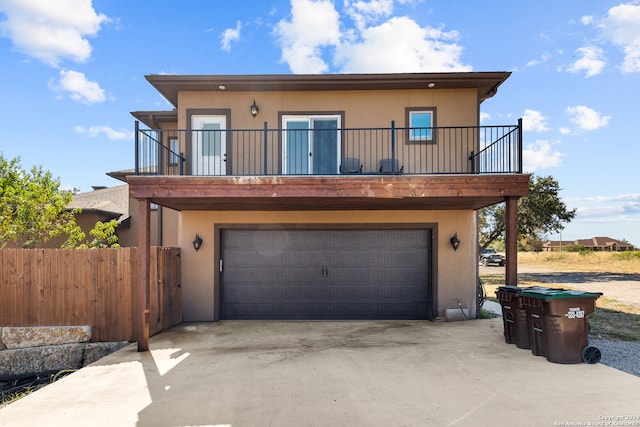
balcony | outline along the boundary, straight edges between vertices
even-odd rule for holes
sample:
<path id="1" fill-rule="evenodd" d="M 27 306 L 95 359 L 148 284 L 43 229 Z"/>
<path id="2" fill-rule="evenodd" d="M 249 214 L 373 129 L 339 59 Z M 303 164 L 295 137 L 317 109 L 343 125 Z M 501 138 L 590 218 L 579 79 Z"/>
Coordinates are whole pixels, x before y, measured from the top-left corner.
<path id="1" fill-rule="evenodd" d="M 142 129 L 136 120 L 135 145 L 135 175 L 180 176 L 347 176 L 360 177 L 386 175 L 469 175 L 522 174 L 522 123 L 520 119 L 517 125 L 462 127 L 397 128 L 393 121 L 388 128 L 305 128 L 273 129 L 265 123 L 263 129 L 221 129 L 187 130 Z"/>

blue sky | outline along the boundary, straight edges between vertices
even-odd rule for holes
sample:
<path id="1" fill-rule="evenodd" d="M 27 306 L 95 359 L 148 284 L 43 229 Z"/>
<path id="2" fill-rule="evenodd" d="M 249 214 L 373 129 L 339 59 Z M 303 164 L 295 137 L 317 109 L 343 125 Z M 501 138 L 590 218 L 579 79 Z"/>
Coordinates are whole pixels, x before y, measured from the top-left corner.
<path id="1" fill-rule="evenodd" d="M 100 0 L 0 0 L 0 62 L 2 70 L 0 106 L 3 127 L 0 150 L 6 158 L 21 157 L 25 169 L 38 164 L 60 178 L 63 187 L 90 191 L 92 185 L 119 185 L 104 173 L 133 167 L 133 120 L 130 111 L 172 108 L 143 78 L 148 74 L 250 74 L 475 71 L 513 71 L 512 75 L 496 95 L 482 104 L 482 124 L 514 124 L 520 116 L 524 119 L 525 170 L 541 175 L 552 175 L 562 186 L 561 196 L 568 206 L 578 208 L 577 217 L 563 230 L 562 239 L 608 236 L 640 245 L 639 121 L 637 99 L 640 94 L 640 1 L 562 0 L 514 1 L 438 0 L 296 0 L 152 2 Z"/>

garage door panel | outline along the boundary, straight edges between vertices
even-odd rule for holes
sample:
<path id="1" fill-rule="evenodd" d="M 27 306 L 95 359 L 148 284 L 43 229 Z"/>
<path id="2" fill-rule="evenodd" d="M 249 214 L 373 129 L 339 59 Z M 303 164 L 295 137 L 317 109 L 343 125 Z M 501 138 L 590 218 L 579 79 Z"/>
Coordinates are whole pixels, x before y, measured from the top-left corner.
<path id="1" fill-rule="evenodd" d="M 315 266 L 313 267 L 289 268 L 291 269 L 278 268 L 274 269 L 272 276 L 277 282 L 284 283 L 298 283 L 304 286 L 306 282 L 308 284 L 313 281 L 314 283 L 320 279 L 320 268 Z M 269 284 L 265 280 L 265 286 L 269 286 Z M 274 282 L 273 286 L 277 286 L 279 284 Z"/>
<path id="2" fill-rule="evenodd" d="M 227 276 L 230 278 L 228 284 L 239 283 L 260 283 L 271 282 L 277 279 L 273 274 L 273 270 L 266 270 L 258 268 L 236 268 L 224 267 L 227 271 Z"/>
<path id="3" fill-rule="evenodd" d="M 364 303 L 372 302 L 371 299 L 375 297 L 375 288 L 365 285 L 360 285 L 358 286 L 330 286 L 328 290 L 329 301 L 338 301 L 348 303 L 350 302 L 355 303 L 363 302 Z"/>
<path id="4" fill-rule="evenodd" d="M 429 266 L 431 234 L 429 230 L 222 230 L 221 245 L 225 268 L 222 275 L 221 298 L 221 319 L 427 319 L 429 309 Z"/>
<path id="5" fill-rule="evenodd" d="M 351 251 L 345 250 L 333 250 L 325 255 L 326 264 L 337 266 L 361 266 L 370 264 L 370 254 L 368 249 L 360 249 Z"/>
<path id="6" fill-rule="evenodd" d="M 341 267 L 339 268 L 332 268 L 327 271 L 328 281 L 332 284 L 347 284 L 347 285 L 356 283 L 367 284 L 369 281 L 370 270 L 365 267 L 355 267 L 351 268 L 347 267 Z"/>

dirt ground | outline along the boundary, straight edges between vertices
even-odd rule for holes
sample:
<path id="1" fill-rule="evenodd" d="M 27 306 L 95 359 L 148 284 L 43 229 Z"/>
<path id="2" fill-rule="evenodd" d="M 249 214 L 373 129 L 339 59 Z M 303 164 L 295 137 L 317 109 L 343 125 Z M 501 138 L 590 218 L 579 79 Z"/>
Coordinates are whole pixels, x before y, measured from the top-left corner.
<path id="1" fill-rule="evenodd" d="M 519 280 L 530 280 L 587 292 L 601 292 L 604 298 L 615 300 L 627 305 L 631 305 L 640 309 L 640 274 L 578 272 L 557 272 L 542 268 L 527 266 L 518 267 Z M 504 277 L 505 267 L 480 266 L 480 275 L 495 275 Z"/>

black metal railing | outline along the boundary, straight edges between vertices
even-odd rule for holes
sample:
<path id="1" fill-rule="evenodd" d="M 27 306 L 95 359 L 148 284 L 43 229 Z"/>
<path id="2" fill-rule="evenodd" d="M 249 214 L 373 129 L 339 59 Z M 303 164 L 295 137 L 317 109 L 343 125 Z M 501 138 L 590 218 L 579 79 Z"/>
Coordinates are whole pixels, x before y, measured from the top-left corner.
<path id="1" fill-rule="evenodd" d="M 265 121 L 263 129 L 201 130 L 175 130 L 141 129 L 136 121 L 135 144 L 135 175 L 201 175 L 205 176 L 298 175 L 459 174 L 505 174 L 522 173 L 522 123 L 520 119 L 517 125 L 495 126 L 414 128 L 396 128 L 394 122 L 387 128 L 291 129 L 270 129 Z"/>

